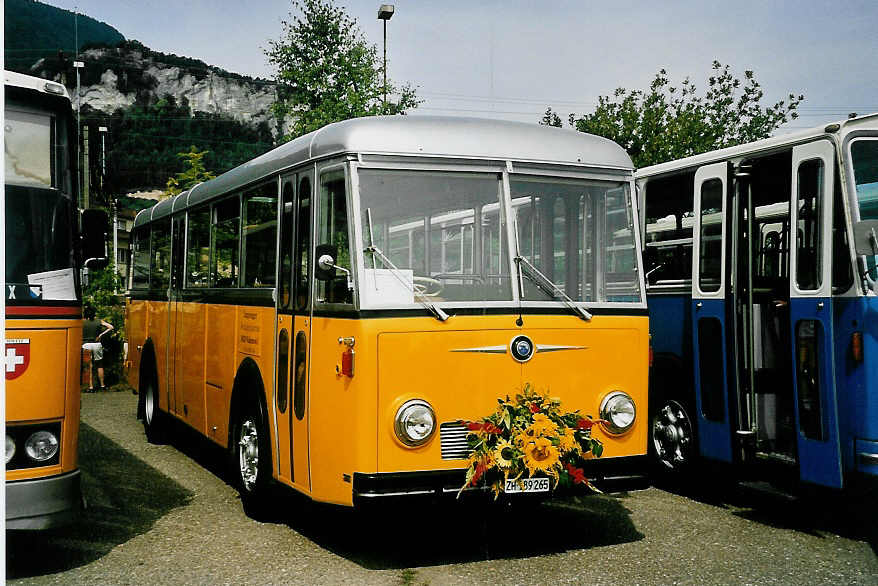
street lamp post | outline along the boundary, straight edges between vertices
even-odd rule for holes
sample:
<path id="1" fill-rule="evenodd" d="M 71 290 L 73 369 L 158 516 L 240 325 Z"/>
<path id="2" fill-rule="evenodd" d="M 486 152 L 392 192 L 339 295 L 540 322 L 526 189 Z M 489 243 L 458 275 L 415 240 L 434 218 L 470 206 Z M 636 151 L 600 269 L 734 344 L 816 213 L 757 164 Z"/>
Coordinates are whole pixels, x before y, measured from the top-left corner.
<path id="1" fill-rule="evenodd" d="M 76 73 L 76 83 L 77 101 L 76 105 L 77 111 L 77 142 L 75 151 L 77 156 L 77 162 L 79 162 L 79 157 L 81 141 L 81 127 L 80 110 L 81 102 L 80 79 L 80 69 L 84 67 L 84 62 L 80 61 L 74 61 L 73 63 Z M 80 165 L 77 165 L 79 177 L 78 178 L 78 183 L 80 190 L 82 187 L 82 169 Z M 85 206 L 84 199 L 83 200 L 83 207 Z"/>
<path id="2" fill-rule="evenodd" d="M 384 98 L 383 103 L 383 109 L 382 113 L 386 113 L 387 99 L 387 27 L 386 29 L 387 21 L 394 15 L 394 5 L 388 4 L 383 4 L 379 7 L 378 18 L 383 21 L 383 34 L 384 38 L 383 51 L 383 72 L 384 76 L 383 87 L 383 94 Z"/>

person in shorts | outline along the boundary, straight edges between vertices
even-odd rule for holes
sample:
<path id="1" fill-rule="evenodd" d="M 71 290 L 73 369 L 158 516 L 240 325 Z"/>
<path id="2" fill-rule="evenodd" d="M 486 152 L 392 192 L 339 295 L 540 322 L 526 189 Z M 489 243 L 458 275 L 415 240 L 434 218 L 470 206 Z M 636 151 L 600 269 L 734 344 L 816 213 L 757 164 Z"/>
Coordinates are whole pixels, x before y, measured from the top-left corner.
<path id="1" fill-rule="evenodd" d="M 114 329 L 113 325 L 103 320 L 96 319 L 96 310 L 92 307 L 87 307 L 84 309 L 83 330 L 83 340 L 82 349 L 91 352 L 92 361 L 97 367 L 99 383 L 102 390 L 106 388 L 104 383 L 103 352 L 103 346 L 100 341 L 101 337 Z M 95 391 L 91 374 L 91 366 L 89 366 L 89 387 L 86 392 L 93 392 Z"/>

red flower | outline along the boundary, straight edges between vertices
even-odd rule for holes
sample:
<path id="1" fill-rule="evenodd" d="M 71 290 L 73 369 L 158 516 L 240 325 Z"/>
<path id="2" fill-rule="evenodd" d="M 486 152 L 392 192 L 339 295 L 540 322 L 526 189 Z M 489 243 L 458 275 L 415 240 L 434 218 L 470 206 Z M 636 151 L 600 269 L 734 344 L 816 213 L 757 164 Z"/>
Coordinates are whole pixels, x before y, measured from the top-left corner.
<path id="1" fill-rule="evenodd" d="M 490 434 L 502 434 L 502 429 L 496 425 L 489 422 L 484 424 L 483 430 Z"/>
<path id="2" fill-rule="evenodd" d="M 485 472 L 487 468 L 483 461 L 477 462 L 477 464 L 472 478 L 470 482 L 471 487 L 476 485 Z"/>
<path id="3" fill-rule="evenodd" d="M 540 412 L 540 407 L 534 403 L 530 403 L 529 406 L 531 413 L 536 414 L 536 413 Z"/>
<path id="4" fill-rule="evenodd" d="M 577 422 L 577 428 L 580 430 L 589 430 L 593 426 L 595 422 L 590 419 L 580 418 Z"/>
<path id="5" fill-rule="evenodd" d="M 587 483 L 584 473 L 584 471 L 580 468 L 575 467 L 568 463 L 566 463 L 565 468 L 573 480 L 575 484 L 582 484 Z"/>

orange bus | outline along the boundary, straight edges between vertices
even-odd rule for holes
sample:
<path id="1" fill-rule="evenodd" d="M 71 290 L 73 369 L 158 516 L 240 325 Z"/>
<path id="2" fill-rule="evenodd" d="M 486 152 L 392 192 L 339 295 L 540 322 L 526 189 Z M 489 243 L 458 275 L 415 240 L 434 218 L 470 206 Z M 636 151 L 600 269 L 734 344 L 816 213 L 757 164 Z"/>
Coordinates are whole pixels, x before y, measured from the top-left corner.
<path id="1" fill-rule="evenodd" d="M 590 462 L 589 477 L 602 487 L 642 484 L 647 433 L 648 324 L 632 195 L 633 167 L 626 153 L 613 142 L 576 132 L 512 122 L 418 116 L 363 118 L 337 123 L 296 139 L 221 176 L 141 212 L 134 221 L 134 250 L 127 305 L 131 384 L 138 387 L 147 439 L 160 440 L 173 417 L 229 450 L 232 471 L 246 507 L 266 503 L 262 491 L 275 480 L 319 501 L 354 506 L 393 497 L 453 497 L 462 488 L 468 454 L 466 421 L 493 412 L 499 398 L 516 395 L 527 384 L 551 391 L 567 408 L 606 419 L 593 433 L 605 442 L 604 457 Z"/>
<path id="2" fill-rule="evenodd" d="M 4 71 L 5 110 L 5 342 L 4 346 L 6 399 L 6 528 L 11 529 L 42 529 L 69 521 L 82 507 L 77 451 L 79 430 L 82 323 L 77 251 L 75 247 L 76 217 L 75 129 L 70 101 L 63 84 Z M 102 233 L 79 251 L 92 257 L 103 256 Z M 82 215 L 83 225 L 99 220 L 103 213 Z"/>

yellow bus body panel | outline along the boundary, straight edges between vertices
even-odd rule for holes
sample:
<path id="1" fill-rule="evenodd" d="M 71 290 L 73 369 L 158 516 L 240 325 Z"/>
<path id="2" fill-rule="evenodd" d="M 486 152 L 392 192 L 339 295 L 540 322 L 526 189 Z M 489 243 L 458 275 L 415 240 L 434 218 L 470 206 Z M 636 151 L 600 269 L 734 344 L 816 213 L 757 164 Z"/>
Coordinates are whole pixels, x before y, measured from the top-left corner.
<path id="1" fill-rule="evenodd" d="M 51 476 L 72 471 L 77 468 L 77 461 L 80 402 L 79 370 L 81 361 L 82 321 L 63 319 L 17 319 L 7 317 L 5 335 L 7 339 L 28 339 L 30 356 L 28 368 L 19 377 L 6 381 L 6 426 L 44 422 L 61 421 L 60 460 L 58 465 L 6 471 L 6 480 L 10 481 Z"/>
<path id="2" fill-rule="evenodd" d="M 310 429 L 310 450 L 312 497 L 348 505 L 352 502 L 350 479 L 354 472 L 377 473 L 459 469 L 465 466 L 465 460 L 442 460 L 438 430 L 426 445 L 413 449 L 405 446 L 395 437 L 393 422 L 396 411 L 407 399 L 420 398 L 430 403 L 436 412 L 437 424 L 482 418 L 495 410 L 498 398 L 516 395 L 526 382 L 562 400 L 562 409 L 598 417 L 601 400 L 613 390 L 623 390 L 634 398 L 639 414 L 633 429 L 620 436 L 610 436 L 597 426 L 593 433 L 605 443 L 604 458 L 639 455 L 646 453 L 648 354 L 648 318 L 642 317 L 595 316 L 588 324 L 573 316 L 525 316 L 523 328 L 515 326 L 516 315 L 455 317 L 443 323 L 431 318 L 400 318 L 353 320 L 315 318 L 312 323 Z M 477 351 L 486 347 L 508 347 L 515 335 L 526 334 L 538 345 L 573 347 L 565 350 L 539 352 L 527 363 L 516 362 L 508 351 L 502 354 Z M 344 336 L 356 338 L 354 378 L 338 375 L 344 345 L 337 341 Z"/>

